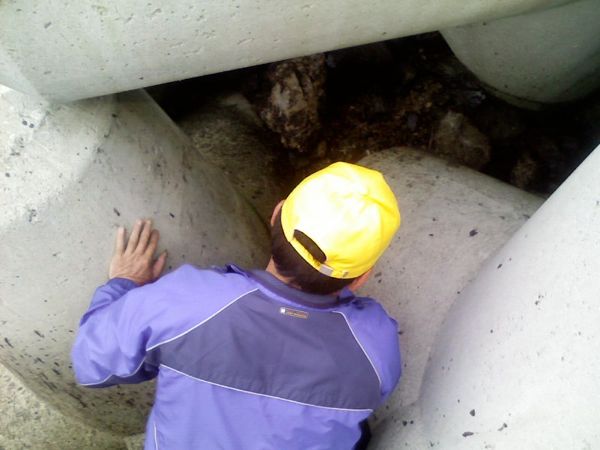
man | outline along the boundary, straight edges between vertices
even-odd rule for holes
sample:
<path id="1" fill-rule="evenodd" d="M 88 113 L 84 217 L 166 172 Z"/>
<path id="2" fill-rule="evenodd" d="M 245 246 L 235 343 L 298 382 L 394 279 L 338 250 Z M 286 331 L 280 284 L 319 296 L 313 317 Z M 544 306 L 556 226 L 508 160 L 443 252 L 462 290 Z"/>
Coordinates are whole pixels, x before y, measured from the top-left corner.
<path id="1" fill-rule="evenodd" d="M 187 264 L 158 280 L 165 263 L 166 253 L 153 262 L 159 236 L 148 221 L 136 223 L 126 243 L 124 228 L 117 231 L 116 249 L 109 271 L 110 280 L 96 291 L 90 307 L 82 319 L 72 354 L 77 380 L 85 386 L 102 387 L 120 383 L 135 383 L 158 376 L 156 400 L 146 427 L 146 449 L 352 449 L 361 436 L 360 424 L 391 394 L 401 374 L 396 322 L 373 299 L 355 296 L 352 291 L 363 285 L 400 224 L 400 216 L 394 195 L 379 172 L 348 163 L 336 163 L 304 179 L 285 200 L 276 207 L 272 217 L 272 257 L 265 271 L 247 271 L 233 265 L 221 269 L 201 270 Z"/>

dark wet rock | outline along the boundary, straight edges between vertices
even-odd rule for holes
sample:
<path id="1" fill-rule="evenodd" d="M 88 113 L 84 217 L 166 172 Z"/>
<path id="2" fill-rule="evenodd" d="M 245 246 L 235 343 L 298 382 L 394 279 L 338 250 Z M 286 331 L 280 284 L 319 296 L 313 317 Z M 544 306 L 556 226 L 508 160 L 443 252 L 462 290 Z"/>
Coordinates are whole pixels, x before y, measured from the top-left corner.
<path id="1" fill-rule="evenodd" d="M 270 129 L 279 135 L 282 143 L 285 147 L 303 152 L 313 147 L 318 141 L 318 135 L 321 127 L 321 123 L 319 115 L 320 103 L 324 96 L 326 75 L 324 53 L 312 56 L 293 59 L 272 64 L 267 71 L 267 78 L 270 84 L 270 94 L 263 104 L 258 105 L 258 112 L 261 118 Z"/>
<path id="2" fill-rule="evenodd" d="M 410 147 L 432 152 L 458 163 L 468 165 L 489 175 L 532 192 L 550 194 L 596 146 L 600 138 L 600 91 L 570 104 L 550 105 L 538 111 L 527 111 L 508 104 L 490 94 L 484 85 L 457 60 L 438 32 L 418 35 L 329 52 L 325 54 L 221 73 L 148 89 L 171 117 L 180 122 L 223 90 L 242 91 L 273 136 L 269 148 L 276 156 L 277 172 L 287 184 L 336 160 L 357 161 L 366 154 L 393 147 Z M 21 153 L 15 146 L 14 156 Z"/>
<path id="3" fill-rule="evenodd" d="M 490 161 L 491 148 L 487 137 L 480 132 L 463 114 L 449 111 L 440 122 L 434 136 L 434 145 L 433 150 L 434 154 L 444 158 L 467 166 L 479 170 Z"/>
<path id="4" fill-rule="evenodd" d="M 557 141 L 549 137 L 537 132 L 532 132 L 522 138 L 520 155 L 510 174 L 510 183 L 518 187 L 530 191 L 543 193 L 554 191 L 569 173 L 567 159 L 565 153 Z"/>
<path id="5" fill-rule="evenodd" d="M 490 140 L 508 140 L 517 138 L 527 129 L 527 125 L 525 115 L 526 113 L 516 107 L 497 101 L 493 102 L 489 102 L 477 109 L 477 113 L 473 115 L 473 121 L 477 128 L 486 134 Z"/>
<path id="6" fill-rule="evenodd" d="M 346 48 L 328 53 L 326 58 L 327 66 L 334 69 L 345 68 L 354 68 L 362 66 L 367 66 L 371 68 L 374 66 L 392 64 L 394 61 L 394 57 L 385 42 L 379 42 L 361 46 Z"/>
<path id="7" fill-rule="evenodd" d="M 524 153 L 519 159 L 511 172 L 511 183 L 516 186 L 522 189 L 525 189 L 532 186 L 539 173 L 539 164 L 532 157 L 530 153 Z"/>

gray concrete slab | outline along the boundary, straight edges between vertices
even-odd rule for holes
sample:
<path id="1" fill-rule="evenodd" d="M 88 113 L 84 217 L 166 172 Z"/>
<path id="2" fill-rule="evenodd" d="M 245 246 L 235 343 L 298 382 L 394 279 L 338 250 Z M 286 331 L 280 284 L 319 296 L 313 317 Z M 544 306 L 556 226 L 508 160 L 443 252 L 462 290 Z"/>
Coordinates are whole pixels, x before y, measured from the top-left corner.
<path id="1" fill-rule="evenodd" d="M 62 102 L 125 91 L 172 81 L 326 51 L 405 36 L 517 14 L 562 3 L 567 0 L 440 0 L 425 3 L 418 0 L 376 0 L 368 2 L 353 0 L 339 0 L 324 2 L 299 2 L 292 0 L 282 0 L 275 3 L 269 0 L 223 2 L 218 0 L 199 2 L 189 0 L 154 3 L 138 0 L 113 2 L 79 1 L 12 0 L 0 3 L 0 83 L 23 92 Z"/>

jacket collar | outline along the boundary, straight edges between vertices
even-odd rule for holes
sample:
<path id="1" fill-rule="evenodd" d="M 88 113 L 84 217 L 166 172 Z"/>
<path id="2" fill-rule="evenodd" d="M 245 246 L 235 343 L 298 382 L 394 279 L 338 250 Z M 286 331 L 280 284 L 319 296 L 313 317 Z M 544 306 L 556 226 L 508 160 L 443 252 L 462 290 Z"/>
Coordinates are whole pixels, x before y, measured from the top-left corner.
<path id="1" fill-rule="evenodd" d="M 342 289 L 337 295 L 320 295 L 307 293 L 286 284 L 268 272 L 261 270 L 254 270 L 246 271 L 232 264 L 226 266 L 230 270 L 247 276 L 277 295 L 304 306 L 316 308 L 331 308 L 352 301 L 355 297 L 352 291 L 347 288 Z"/>

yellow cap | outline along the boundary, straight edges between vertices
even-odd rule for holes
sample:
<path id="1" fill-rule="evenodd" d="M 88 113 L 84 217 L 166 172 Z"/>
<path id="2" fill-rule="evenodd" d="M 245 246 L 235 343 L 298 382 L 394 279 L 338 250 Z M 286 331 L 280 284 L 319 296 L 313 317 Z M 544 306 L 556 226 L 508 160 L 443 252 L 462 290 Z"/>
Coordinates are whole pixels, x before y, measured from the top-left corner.
<path id="1" fill-rule="evenodd" d="M 284 202 L 281 214 L 282 227 L 286 238 L 303 259 L 320 272 L 334 278 L 354 278 L 363 274 L 373 267 L 387 247 L 400 224 L 400 214 L 395 196 L 380 172 L 353 164 L 337 162 L 305 178 L 292 192 Z M 324 252 L 326 259 L 322 264 L 295 238 L 295 230 L 302 232 L 311 239 Z"/>

